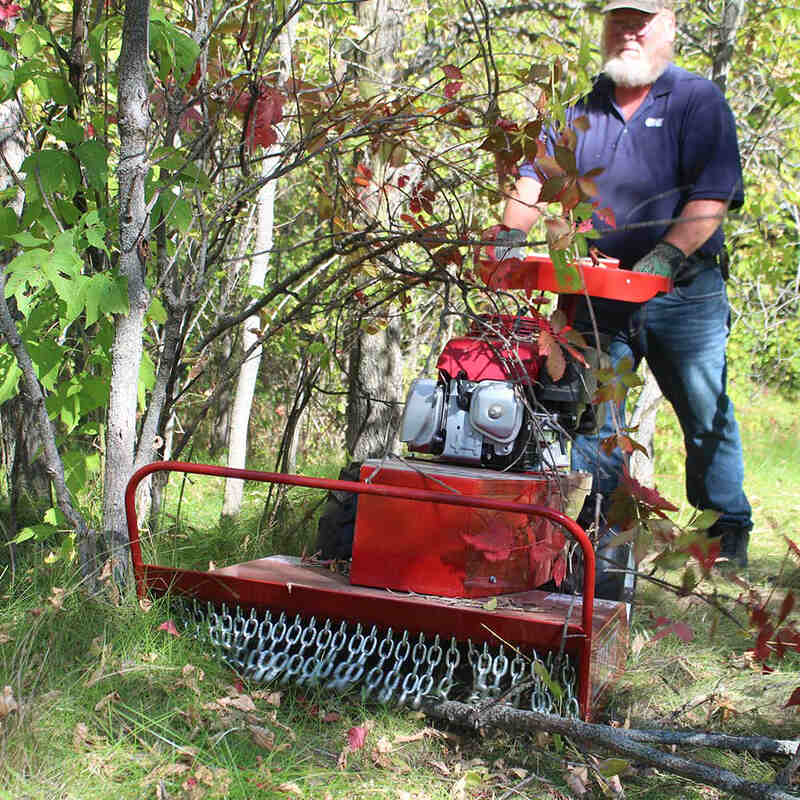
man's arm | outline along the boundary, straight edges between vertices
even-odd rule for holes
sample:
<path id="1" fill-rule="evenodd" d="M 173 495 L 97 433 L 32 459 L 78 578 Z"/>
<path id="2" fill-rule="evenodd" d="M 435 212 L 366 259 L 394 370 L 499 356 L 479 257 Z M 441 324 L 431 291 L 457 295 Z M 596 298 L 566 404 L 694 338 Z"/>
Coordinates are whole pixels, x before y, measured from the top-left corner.
<path id="1" fill-rule="evenodd" d="M 517 181 L 504 210 L 503 222 L 508 228 L 521 230 L 526 236 L 540 214 L 535 205 L 538 200 L 542 185 L 534 178 L 527 176 L 522 176 Z"/>
<path id="2" fill-rule="evenodd" d="M 727 206 L 727 201 L 712 199 L 698 199 L 688 201 L 678 218 L 662 239 L 681 250 L 687 257 L 691 255 L 709 239 L 723 221 Z"/>
<path id="3" fill-rule="evenodd" d="M 712 199 L 697 199 L 688 202 L 677 219 L 654 248 L 633 265 L 633 271 L 677 279 L 682 264 L 709 239 L 722 222 L 727 208 L 727 201 Z"/>

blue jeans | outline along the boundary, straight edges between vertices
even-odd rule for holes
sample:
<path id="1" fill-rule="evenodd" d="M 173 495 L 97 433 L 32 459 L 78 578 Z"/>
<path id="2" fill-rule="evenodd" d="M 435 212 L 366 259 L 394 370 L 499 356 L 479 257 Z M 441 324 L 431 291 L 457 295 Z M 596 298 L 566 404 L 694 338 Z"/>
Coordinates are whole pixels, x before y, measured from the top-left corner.
<path id="1" fill-rule="evenodd" d="M 608 342 L 607 351 L 615 367 L 624 358 L 630 358 L 635 368 L 645 357 L 662 392 L 674 408 L 683 432 L 686 454 L 686 491 L 689 502 L 696 508 L 721 511 L 720 523 L 748 531 L 752 528 L 751 508 L 743 490 L 743 463 L 741 442 L 732 404 L 726 393 L 726 344 L 730 320 L 730 314 L 725 284 L 718 269 L 709 267 L 688 282 L 641 305 L 594 299 L 593 306 L 601 338 Z M 613 418 L 609 412 L 597 435 L 576 437 L 572 450 L 572 468 L 594 474 L 593 491 L 600 493 L 607 499 L 618 483 L 624 456 L 617 448 L 609 457 L 602 452 L 599 442 L 615 433 Z M 585 307 L 577 313 L 575 327 L 588 333 L 592 329 Z M 624 403 L 618 414 L 619 423 L 624 425 Z"/>

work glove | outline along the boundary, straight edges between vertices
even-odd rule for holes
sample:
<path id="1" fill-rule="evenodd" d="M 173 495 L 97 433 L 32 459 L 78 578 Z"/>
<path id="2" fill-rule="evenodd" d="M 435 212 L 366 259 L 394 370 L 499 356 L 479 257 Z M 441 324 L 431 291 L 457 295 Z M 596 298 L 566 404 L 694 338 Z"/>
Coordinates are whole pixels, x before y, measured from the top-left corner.
<path id="1" fill-rule="evenodd" d="M 686 260 L 685 254 L 677 247 L 665 241 L 659 241 L 654 248 L 634 264 L 631 271 L 669 278 L 673 278 L 677 273 L 680 267 Z"/>
<path id="2" fill-rule="evenodd" d="M 501 261 L 514 258 L 521 260 L 527 256 L 523 247 L 527 239 L 526 233 L 520 229 L 514 228 L 502 229 L 495 234 L 494 255 L 496 260 Z"/>

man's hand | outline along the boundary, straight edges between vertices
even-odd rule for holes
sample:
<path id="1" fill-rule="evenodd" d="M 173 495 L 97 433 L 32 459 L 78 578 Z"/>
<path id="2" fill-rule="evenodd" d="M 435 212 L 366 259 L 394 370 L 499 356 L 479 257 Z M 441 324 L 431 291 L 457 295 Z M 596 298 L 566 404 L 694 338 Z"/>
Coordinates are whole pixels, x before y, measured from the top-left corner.
<path id="1" fill-rule="evenodd" d="M 633 265 L 632 271 L 641 273 L 650 274 L 671 278 L 676 275 L 680 266 L 686 259 L 685 253 L 677 247 L 665 241 L 660 241 L 654 248 Z"/>
<path id="2" fill-rule="evenodd" d="M 526 243 L 527 237 L 523 230 L 515 228 L 508 229 L 500 229 L 495 236 L 494 253 L 496 261 L 501 261 L 514 258 L 522 260 L 526 258 L 525 251 L 522 246 Z"/>

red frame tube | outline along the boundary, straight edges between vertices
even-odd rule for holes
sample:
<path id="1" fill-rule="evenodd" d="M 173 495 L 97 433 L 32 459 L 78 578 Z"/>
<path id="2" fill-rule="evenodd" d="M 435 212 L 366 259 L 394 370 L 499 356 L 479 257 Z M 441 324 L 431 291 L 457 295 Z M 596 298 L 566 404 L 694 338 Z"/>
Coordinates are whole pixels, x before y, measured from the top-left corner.
<path id="1" fill-rule="evenodd" d="M 579 524 L 563 513 L 545 506 L 483 497 L 476 497 L 418 489 L 304 476 L 175 461 L 152 462 L 137 470 L 128 483 L 125 495 L 125 504 L 132 562 L 139 596 L 144 596 L 147 590 L 145 575 L 148 565 L 143 564 L 135 502 L 136 490 L 143 479 L 152 473 L 166 471 L 237 479 L 397 498 L 437 504 L 441 503 L 459 506 L 486 509 L 542 517 L 565 528 L 580 545 L 584 561 L 584 575 L 581 626 L 584 642 L 581 648 L 579 676 L 579 703 L 582 715 L 587 717 L 589 700 L 589 673 L 590 669 L 595 576 L 595 557 L 593 547 L 586 533 Z"/>

